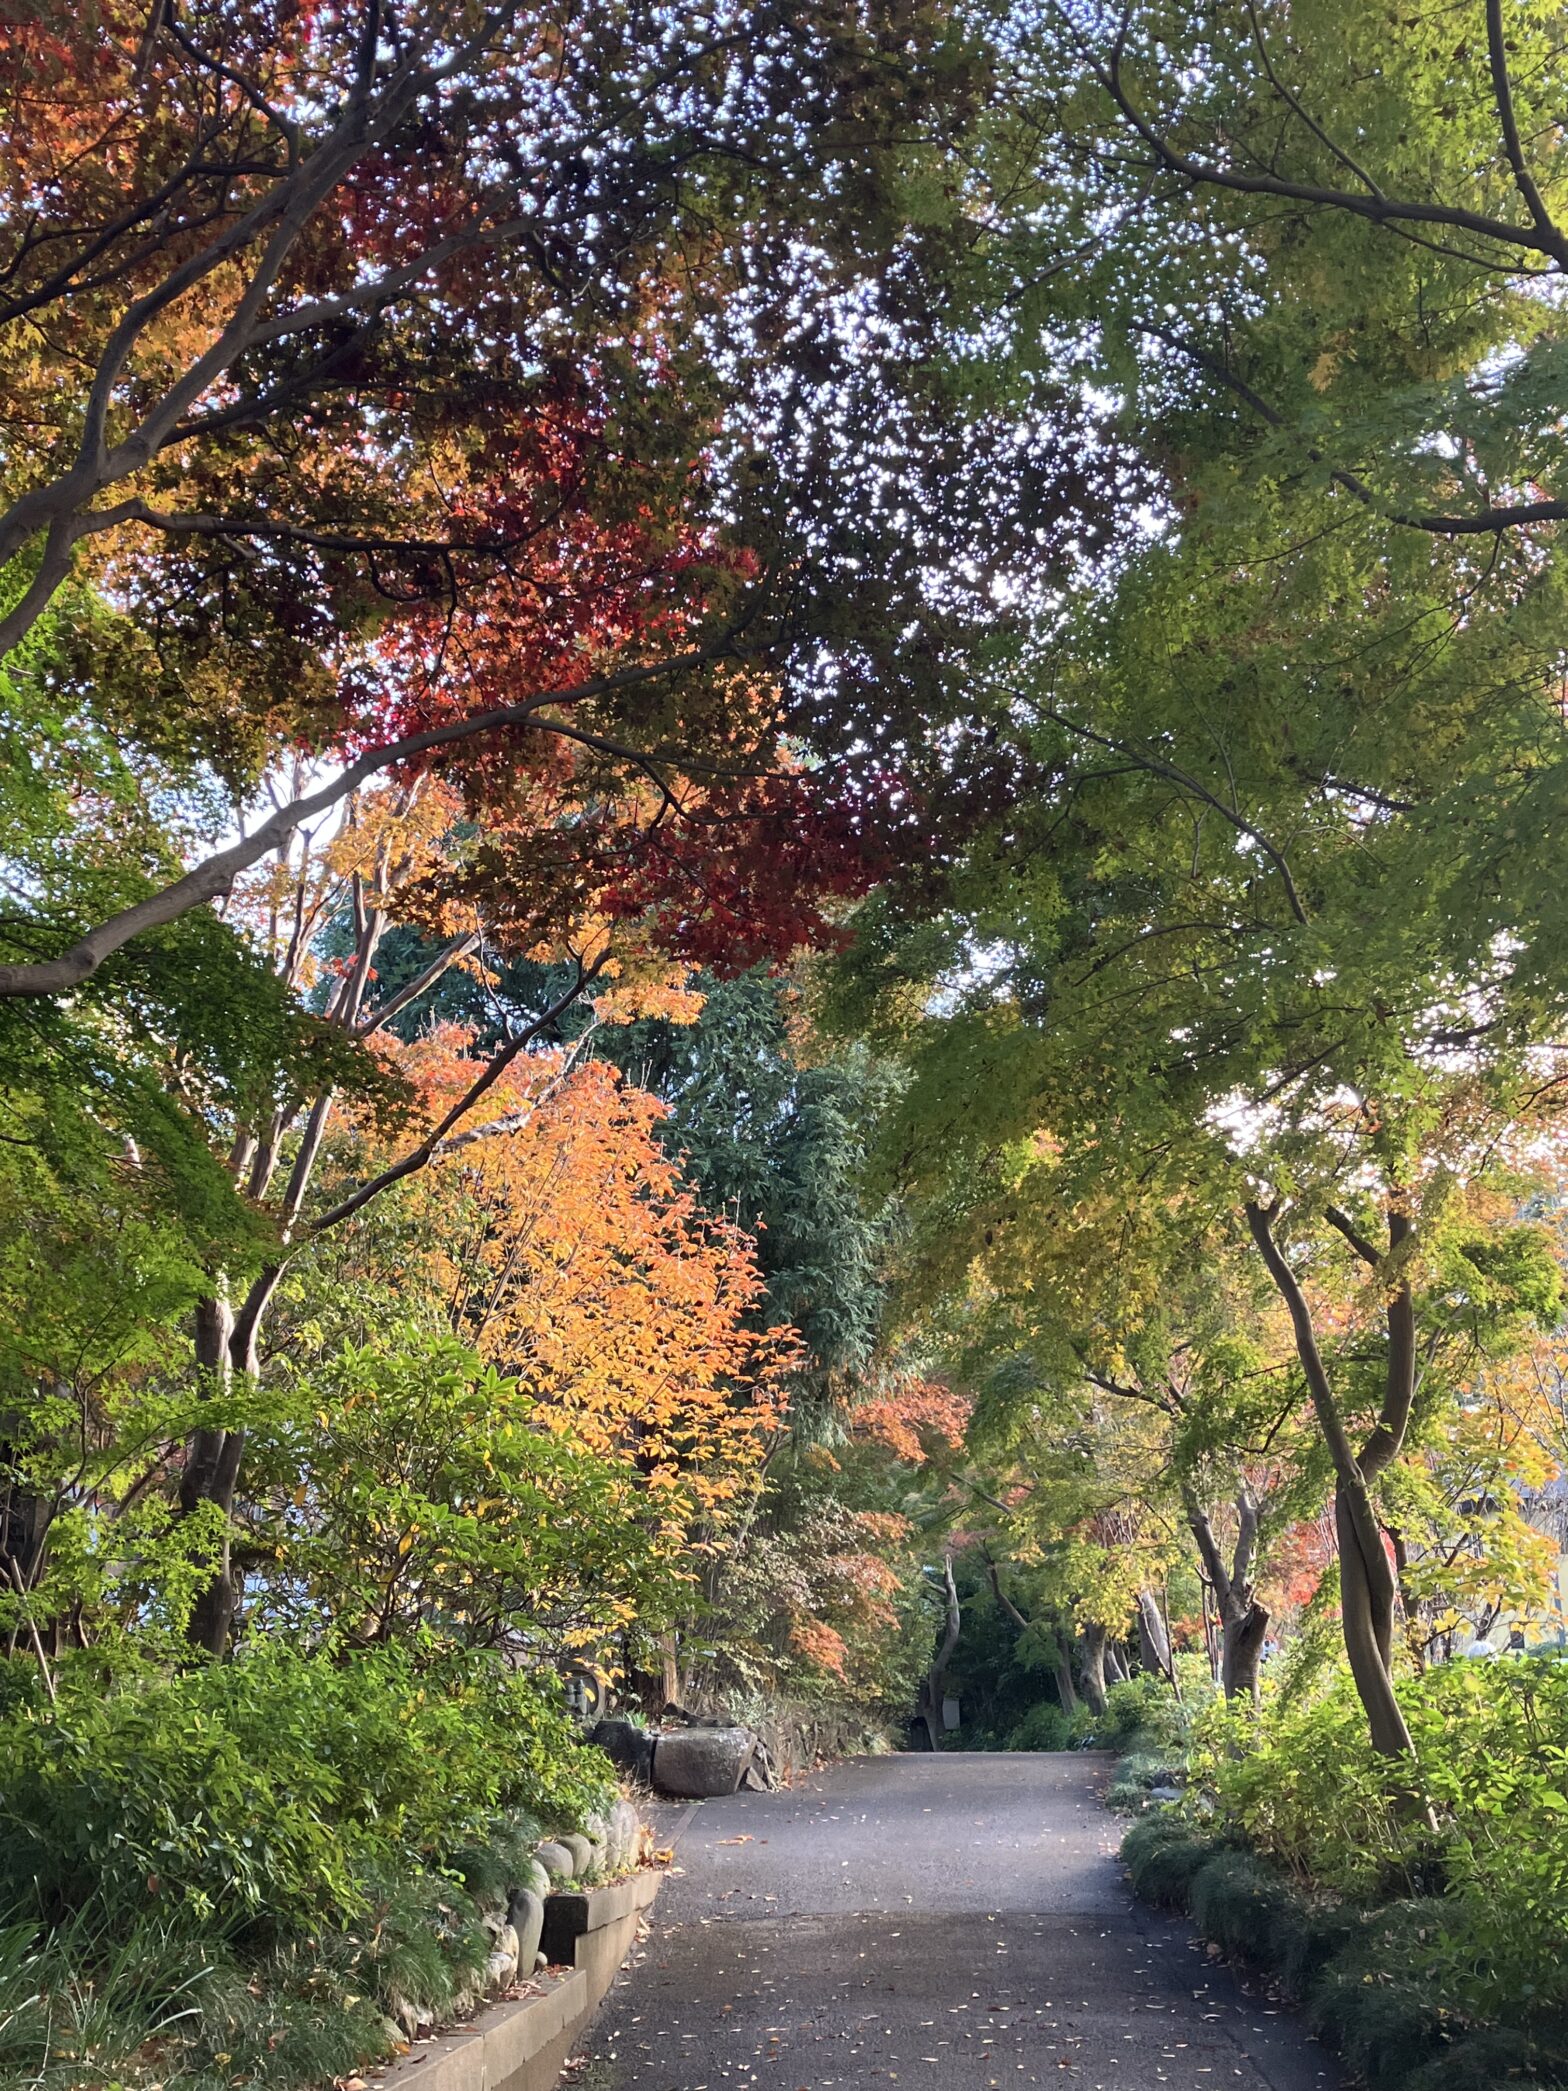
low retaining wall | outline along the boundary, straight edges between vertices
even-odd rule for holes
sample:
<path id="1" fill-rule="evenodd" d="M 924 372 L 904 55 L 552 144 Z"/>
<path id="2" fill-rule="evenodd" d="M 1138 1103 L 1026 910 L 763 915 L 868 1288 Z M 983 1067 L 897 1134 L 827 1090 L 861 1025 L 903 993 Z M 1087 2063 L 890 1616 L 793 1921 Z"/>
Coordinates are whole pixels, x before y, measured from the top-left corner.
<path id="1" fill-rule="evenodd" d="M 662 1875 L 645 1872 L 605 1887 L 553 1895 L 546 1900 L 545 1952 L 553 1962 L 558 1954 L 571 1964 L 563 1969 L 552 1967 L 541 1994 L 489 2007 L 470 2022 L 422 2045 L 421 2050 L 384 2072 L 378 2081 L 390 2091 L 554 2091 L 559 2074 L 635 1941 L 639 1917 L 654 1901 Z"/>

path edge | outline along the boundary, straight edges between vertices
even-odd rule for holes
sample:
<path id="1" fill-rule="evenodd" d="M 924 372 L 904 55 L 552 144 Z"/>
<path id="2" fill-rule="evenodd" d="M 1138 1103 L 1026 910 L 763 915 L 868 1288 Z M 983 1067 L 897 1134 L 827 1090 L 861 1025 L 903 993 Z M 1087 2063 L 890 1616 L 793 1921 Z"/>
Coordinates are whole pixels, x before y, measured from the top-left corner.
<path id="1" fill-rule="evenodd" d="M 663 1875 L 651 1870 L 610 1886 L 572 1895 L 572 1964 L 563 1970 L 552 1970 L 543 1993 L 490 2007 L 469 2022 L 431 2040 L 421 2051 L 379 2074 L 376 2083 L 386 2091 L 553 2091 L 560 2073 L 631 1950 L 641 1917 L 657 1897 Z"/>

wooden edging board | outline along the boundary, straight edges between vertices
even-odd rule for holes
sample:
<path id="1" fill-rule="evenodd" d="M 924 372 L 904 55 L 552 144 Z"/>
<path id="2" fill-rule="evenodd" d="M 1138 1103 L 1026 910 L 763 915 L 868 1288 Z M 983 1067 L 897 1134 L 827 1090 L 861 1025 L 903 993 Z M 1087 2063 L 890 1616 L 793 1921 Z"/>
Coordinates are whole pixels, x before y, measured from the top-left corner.
<path id="1" fill-rule="evenodd" d="M 569 1942 L 573 1965 L 549 1969 L 539 1994 L 492 2006 L 464 2025 L 419 2045 L 419 2050 L 378 2075 L 381 2091 L 553 2091 L 561 2070 L 636 1939 L 638 1920 L 656 1897 L 662 1876 L 649 1870 L 607 1887 L 548 1897 L 546 1938 Z"/>

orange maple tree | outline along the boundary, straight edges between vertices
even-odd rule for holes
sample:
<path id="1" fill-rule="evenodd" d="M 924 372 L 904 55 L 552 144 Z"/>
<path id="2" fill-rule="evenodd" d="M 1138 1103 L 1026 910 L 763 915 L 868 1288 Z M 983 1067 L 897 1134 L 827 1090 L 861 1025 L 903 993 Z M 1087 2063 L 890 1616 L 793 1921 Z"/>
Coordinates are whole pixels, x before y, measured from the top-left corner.
<path id="1" fill-rule="evenodd" d="M 657 1135 L 665 1105 L 580 1049 L 532 1054 L 488 1094 L 481 1116 L 411 1185 L 404 1211 L 413 1247 L 398 1279 L 438 1299 L 451 1328 L 527 1391 L 539 1425 L 596 1454 L 626 1463 L 640 1477 L 649 1516 L 672 1546 L 704 1545 L 755 1489 L 767 1448 L 783 1419 L 785 1378 L 797 1353 L 792 1330 L 758 1327 L 764 1288 L 749 1236 L 703 1212 Z M 446 1025 L 399 1052 L 433 1117 L 472 1079 L 466 1032 Z"/>

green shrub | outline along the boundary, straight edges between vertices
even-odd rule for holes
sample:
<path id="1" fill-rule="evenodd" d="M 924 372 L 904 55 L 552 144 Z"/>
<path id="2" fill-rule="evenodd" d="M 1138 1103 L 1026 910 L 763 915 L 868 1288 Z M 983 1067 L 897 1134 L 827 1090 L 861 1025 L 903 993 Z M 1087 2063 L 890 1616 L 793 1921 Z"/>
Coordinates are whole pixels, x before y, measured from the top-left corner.
<path id="1" fill-rule="evenodd" d="M 1188 1724 L 1182 1705 L 1164 1678 L 1147 1673 L 1109 1687 L 1105 1714 L 1088 1717 L 1085 1726 L 1088 1746 L 1126 1752 L 1139 1747 L 1179 1759 L 1185 1751 Z"/>
<path id="2" fill-rule="evenodd" d="M 1303 2001 L 1327 1966 L 1356 1942 L 1362 1927 L 1361 1913 L 1351 1906 L 1303 1893 L 1290 1893 L 1274 1912 L 1272 1938 L 1273 1970 L 1282 1989 L 1297 2003 Z"/>
<path id="3" fill-rule="evenodd" d="M 1165 1811 L 1147 1816 L 1130 1827 L 1121 1845 L 1121 1857 L 1128 1870 L 1135 1892 L 1143 1899 L 1164 1908 L 1179 1911 L 1188 1909 L 1193 1879 L 1217 1851 L 1215 1840 L 1175 1813 Z"/>
<path id="4" fill-rule="evenodd" d="M 1070 1724 L 1068 1715 L 1055 1701 L 1047 1701 L 1034 1706 L 1007 1734 L 1003 1747 L 1008 1751 L 1059 1751 L 1068 1748 Z"/>
<path id="5" fill-rule="evenodd" d="M 30 1691 L 13 1692 L 0 1731 L 8 1777 L 0 1801 L 0 1888 L 13 1910 L 0 1932 L 0 2080 L 56 2091 L 97 2084 L 228 2091 L 237 2080 L 273 2091 L 311 2091 L 392 2054 L 399 2036 L 387 2013 L 399 2002 L 438 2016 L 478 1982 L 491 1947 L 481 1910 L 519 1882 L 542 1819 L 566 1828 L 608 1798 L 607 1767 L 526 1679 L 481 1656 L 417 1665 L 409 1654 L 378 1650 L 341 1666 L 262 1644 L 233 1663 L 102 1694 L 84 1663 L 62 1665 L 57 1707 Z"/>
<path id="6" fill-rule="evenodd" d="M 1400 2091 L 1501 2091 L 1501 2087 L 1512 2086 L 1514 2091 L 1530 2091 L 1531 2084 L 1565 2081 L 1560 2064 L 1555 2068 L 1538 2043 L 1524 2032 L 1508 2028 L 1490 2028 L 1466 2033 L 1441 2047 L 1433 2058 L 1405 2079 Z"/>
<path id="7" fill-rule="evenodd" d="M 605 1760 L 577 1743 L 567 1723 L 524 1678 L 485 1657 L 450 1658 L 422 1670 L 406 1651 L 377 1650 L 340 1665 L 263 1642 L 233 1662 L 104 1694 L 85 1661 L 62 1666 L 58 1706 L 24 1702 L 1 1723 L 0 1906 L 55 1924 L 80 1915 L 92 1923 L 134 1924 L 151 1915 L 194 1933 L 275 1938 L 349 1923 L 367 1908 L 365 1876 L 444 1867 L 457 1848 L 492 1842 L 498 1815 L 516 1808 L 565 1828 L 605 1799 Z"/>
<path id="8" fill-rule="evenodd" d="M 1300 1879 L 1355 1902 L 1429 1898 L 1423 1935 L 1410 1946 L 1427 1980 L 1455 2015 L 1476 2024 L 1568 2014 L 1568 1663 L 1534 1658 L 1493 1664 L 1451 1663 L 1399 1684 L 1399 1696 L 1417 1749 L 1421 1806 L 1392 1803 L 1388 1762 L 1371 1750 L 1361 1709 L 1348 1680 L 1341 1678 L 1321 1699 L 1270 1709 L 1259 1727 L 1231 1712 L 1210 1713 L 1200 1726 L 1192 1773 L 1212 1792 L 1221 1820 Z"/>
<path id="9" fill-rule="evenodd" d="M 1352 2070 L 1374 2091 L 1396 2091 L 1408 2074 L 1437 2056 L 1447 2043 L 1452 2020 L 1424 1950 L 1441 1923 L 1441 1907 L 1421 1900 L 1392 1905 L 1362 1919 L 1350 1944 L 1326 1965 L 1308 1992 L 1308 2024 L 1334 2044 Z"/>
<path id="10" fill-rule="evenodd" d="M 1232 1849 L 1217 1850 L 1195 1874 L 1189 1888 L 1189 1908 L 1197 1928 L 1230 1955 L 1255 1966 L 1270 1967 L 1275 1963 L 1275 1939 L 1292 1920 L 1297 1899 L 1280 1875 L 1249 1852 Z"/>

